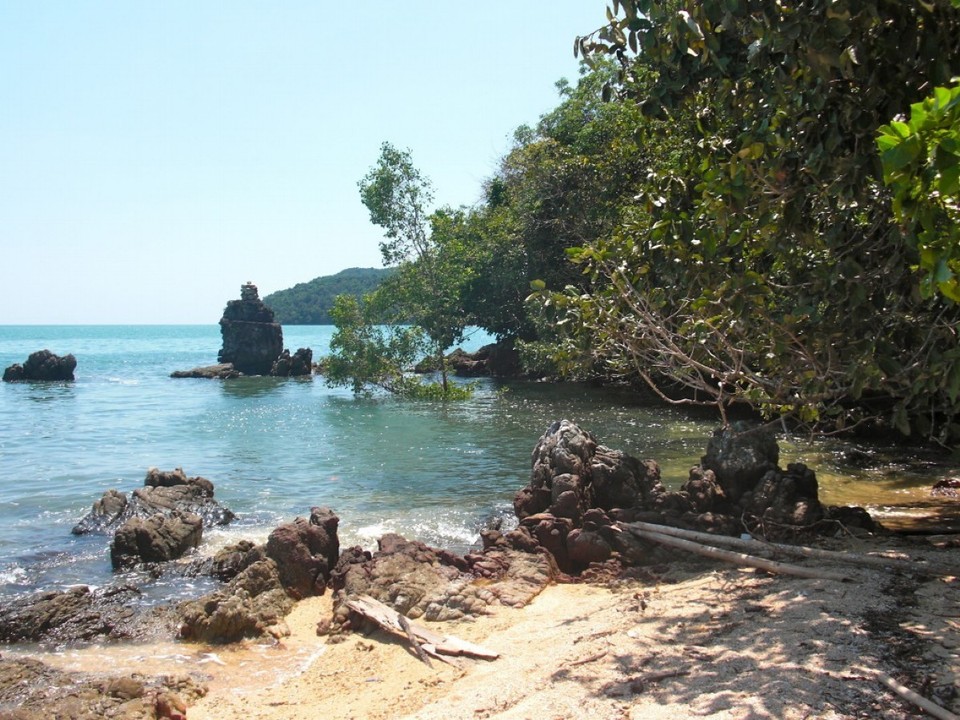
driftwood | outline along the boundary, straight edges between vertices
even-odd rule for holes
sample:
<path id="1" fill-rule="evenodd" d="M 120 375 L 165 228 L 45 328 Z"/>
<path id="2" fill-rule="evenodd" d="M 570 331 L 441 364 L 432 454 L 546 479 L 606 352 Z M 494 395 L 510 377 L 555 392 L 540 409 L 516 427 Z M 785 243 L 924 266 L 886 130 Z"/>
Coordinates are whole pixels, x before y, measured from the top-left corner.
<path id="1" fill-rule="evenodd" d="M 453 636 L 439 634 L 411 621 L 392 608 L 369 596 L 365 595 L 346 601 L 347 606 L 353 611 L 371 620 L 384 629 L 405 636 L 413 646 L 419 658 L 422 651 L 442 661 L 457 665 L 449 660 L 449 656 L 465 656 L 493 660 L 500 656 L 496 652 Z"/>
<path id="2" fill-rule="evenodd" d="M 870 566 L 898 570 L 911 573 L 942 574 L 952 575 L 960 574 L 960 569 L 896 558 L 880 557 L 840 551 L 833 551 L 803 546 L 775 543 L 755 539 L 745 540 L 741 538 L 717 535 L 679 528 L 637 521 L 630 523 L 617 523 L 622 529 L 633 528 L 682 538 L 697 542 L 734 548 L 753 553 L 762 551 L 829 560 L 835 562 L 863 566 Z"/>
<path id="3" fill-rule="evenodd" d="M 850 581 L 848 576 L 833 571 L 807 568 L 766 559 L 747 554 L 730 551 L 659 532 L 641 529 L 634 524 L 621 524 L 616 528 L 621 531 L 626 530 L 634 536 L 667 546 L 738 565 L 758 568 L 769 572 L 805 578 L 826 579 L 840 581 Z"/>
<path id="4" fill-rule="evenodd" d="M 960 720 L 960 716 L 953 713 L 934 702 L 926 698 L 900 683 L 882 671 L 864 667 L 858 667 L 853 669 L 878 681 L 905 700 L 914 704 L 928 714 L 940 720 Z"/>

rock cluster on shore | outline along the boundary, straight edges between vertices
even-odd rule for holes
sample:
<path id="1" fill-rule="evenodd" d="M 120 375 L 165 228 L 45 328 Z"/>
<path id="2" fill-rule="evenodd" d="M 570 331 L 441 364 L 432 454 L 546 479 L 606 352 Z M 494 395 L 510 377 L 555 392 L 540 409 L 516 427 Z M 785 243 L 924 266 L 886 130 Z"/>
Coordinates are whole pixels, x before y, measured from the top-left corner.
<path id="1" fill-rule="evenodd" d="M 507 537 L 514 546 L 547 548 L 565 572 L 579 572 L 592 563 L 602 563 L 616 552 L 633 564 L 645 562 L 644 554 L 662 552 L 646 545 L 639 549 L 631 539 L 611 530 L 615 522 L 643 521 L 720 534 L 737 535 L 746 530 L 770 539 L 789 539 L 812 533 L 834 533 L 840 528 L 875 531 L 876 525 L 862 508 L 826 507 L 819 500 L 815 473 L 800 463 L 790 464 L 785 471 L 778 466 L 779 450 L 772 433 L 740 424 L 715 432 L 699 465 L 691 469 L 688 481 L 678 491 L 669 491 L 661 484 L 659 467 L 654 460 L 641 460 L 601 445 L 593 435 L 568 421 L 559 421 L 548 429 L 534 448 L 530 483 L 515 496 L 514 508 L 521 525 Z"/>
<path id="2" fill-rule="evenodd" d="M 2 380 L 6 382 L 11 382 L 28 380 L 41 381 L 73 381 L 77 360 L 71 353 L 61 357 L 45 349 L 30 354 L 26 361 L 22 364 L 15 363 L 5 369 Z"/>

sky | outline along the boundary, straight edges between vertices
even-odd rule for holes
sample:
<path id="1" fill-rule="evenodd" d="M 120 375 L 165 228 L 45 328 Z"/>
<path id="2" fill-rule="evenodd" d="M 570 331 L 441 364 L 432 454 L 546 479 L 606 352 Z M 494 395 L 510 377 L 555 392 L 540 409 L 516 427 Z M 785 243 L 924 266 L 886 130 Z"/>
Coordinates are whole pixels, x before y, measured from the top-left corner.
<path id="1" fill-rule="evenodd" d="M 433 182 L 437 205 L 475 205 L 520 125 L 533 123 L 558 103 L 555 81 L 579 76 L 572 42 L 605 22 L 604 0 L 399 2 L 263 1 L 0 0 L 0 324 L 214 324 L 245 281 L 255 282 L 263 295 L 351 267 L 380 267 L 381 230 L 370 223 L 356 184 L 376 162 L 383 141 L 411 151 L 415 165 Z"/>

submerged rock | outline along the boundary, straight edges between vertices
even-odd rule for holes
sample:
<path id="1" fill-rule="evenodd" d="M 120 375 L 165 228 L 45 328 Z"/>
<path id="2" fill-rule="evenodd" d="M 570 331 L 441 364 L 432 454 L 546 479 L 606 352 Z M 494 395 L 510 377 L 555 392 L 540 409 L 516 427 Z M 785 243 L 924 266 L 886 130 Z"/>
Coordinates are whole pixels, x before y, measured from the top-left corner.
<path id="1" fill-rule="evenodd" d="M 74 373 L 77 363 L 76 358 L 71 354 L 64 356 L 58 356 L 45 349 L 31 354 L 23 365 L 14 364 L 6 368 L 2 380 L 8 382 L 28 380 L 41 381 L 71 381 L 75 379 Z"/>
<path id="2" fill-rule="evenodd" d="M 221 379 L 231 379 L 240 377 L 244 374 L 237 370 L 232 363 L 221 363 L 213 365 L 197 367 L 189 370 L 175 371 L 171 374 L 171 378 Z"/>

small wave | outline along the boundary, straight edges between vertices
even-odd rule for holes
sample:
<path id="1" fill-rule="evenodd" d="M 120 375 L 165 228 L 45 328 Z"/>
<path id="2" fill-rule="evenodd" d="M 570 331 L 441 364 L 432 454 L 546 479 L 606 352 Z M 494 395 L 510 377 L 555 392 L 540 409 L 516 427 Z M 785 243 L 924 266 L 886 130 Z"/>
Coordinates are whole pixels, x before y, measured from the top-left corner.
<path id="1" fill-rule="evenodd" d="M 0 585 L 27 585 L 29 582 L 29 576 L 25 569 L 19 566 L 15 566 L 5 569 L 0 569 Z"/>

